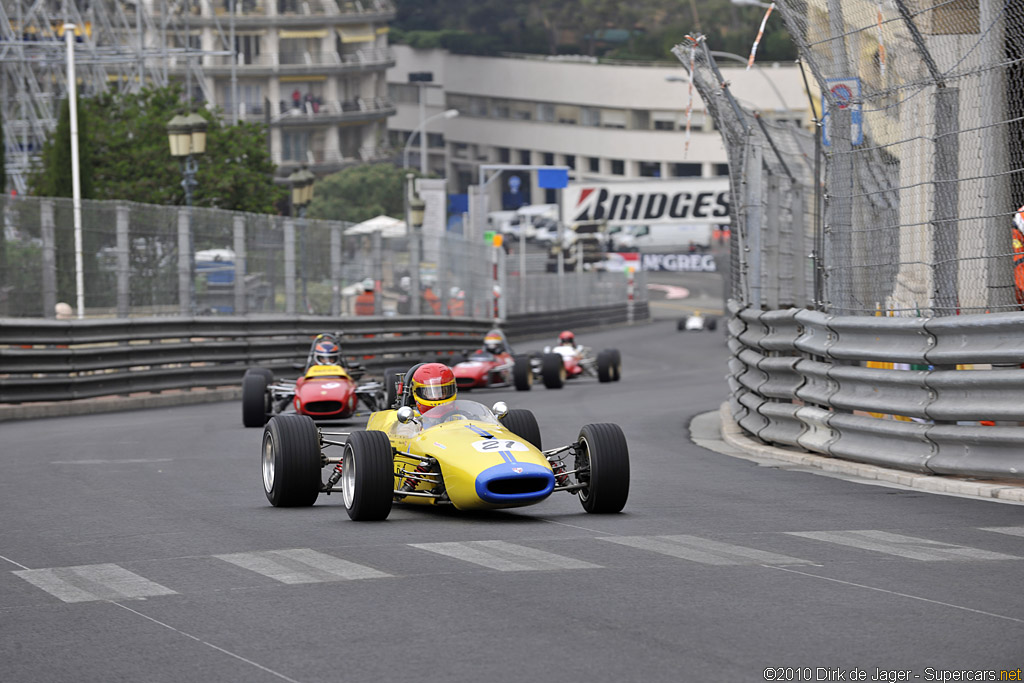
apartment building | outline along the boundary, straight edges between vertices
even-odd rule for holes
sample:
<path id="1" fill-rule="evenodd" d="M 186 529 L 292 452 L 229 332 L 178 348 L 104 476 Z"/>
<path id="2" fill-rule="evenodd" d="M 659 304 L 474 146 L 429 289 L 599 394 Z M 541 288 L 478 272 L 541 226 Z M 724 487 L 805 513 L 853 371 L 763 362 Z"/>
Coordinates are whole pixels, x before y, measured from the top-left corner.
<path id="1" fill-rule="evenodd" d="M 447 178 L 450 193 L 464 193 L 477 182 L 482 164 L 559 165 L 570 167 L 570 178 L 590 180 L 723 176 L 728 172 L 726 150 L 698 94 L 694 89 L 688 147 L 686 140 L 686 110 L 689 99 L 687 75 L 681 65 L 603 64 L 590 59 L 531 55 L 500 57 L 457 56 L 442 50 L 415 50 L 405 45 L 391 46 L 396 64 L 387 72 L 389 95 L 398 112 L 388 121 L 392 145 L 401 151 L 421 122 L 420 97 L 427 135 L 429 171 Z M 761 63 L 750 70 L 729 64 L 743 57 L 719 57 L 723 73 L 737 99 L 760 112 L 766 118 L 808 126 L 809 104 L 798 66 Z M 553 203 L 555 190 L 537 189 L 535 173 L 507 173 L 488 192 L 490 206 L 508 205 L 508 178 L 519 177 L 517 191 L 526 194 L 530 203 Z M 409 145 L 410 166 L 419 167 L 419 139 Z M 410 74 L 430 73 L 431 81 L 410 81 Z M 460 113 L 452 119 L 437 115 L 450 108 Z"/>

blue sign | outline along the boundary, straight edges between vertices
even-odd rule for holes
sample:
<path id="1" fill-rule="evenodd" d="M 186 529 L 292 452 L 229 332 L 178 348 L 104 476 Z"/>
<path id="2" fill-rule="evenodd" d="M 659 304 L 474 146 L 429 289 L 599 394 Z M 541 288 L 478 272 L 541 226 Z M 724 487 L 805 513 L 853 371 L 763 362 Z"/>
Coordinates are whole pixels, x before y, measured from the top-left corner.
<path id="1" fill-rule="evenodd" d="M 510 175 L 508 182 L 509 191 L 513 194 L 517 194 L 521 185 L 521 179 L 515 175 Z"/>
<path id="2" fill-rule="evenodd" d="M 863 129 L 862 106 L 860 102 L 861 92 L 861 85 L 859 77 L 826 79 L 826 84 L 836 101 L 840 109 L 850 108 L 851 124 L 851 145 L 858 145 L 863 143 Z M 822 118 L 822 141 L 824 146 L 831 146 L 829 127 L 831 113 L 824 93 L 822 93 L 822 110 L 824 114 Z"/>
<path id="3" fill-rule="evenodd" d="M 555 189 L 568 187 L 568 169 L 538 169 L 537 174 L 537 183 L 539 188 L 548 188 Z"/>

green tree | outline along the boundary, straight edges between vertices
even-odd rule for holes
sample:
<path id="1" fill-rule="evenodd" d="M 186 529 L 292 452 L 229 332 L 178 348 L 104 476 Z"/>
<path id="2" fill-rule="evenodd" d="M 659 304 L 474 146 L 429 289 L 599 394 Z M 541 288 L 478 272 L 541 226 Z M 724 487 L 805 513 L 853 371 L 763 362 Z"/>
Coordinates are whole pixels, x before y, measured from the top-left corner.
<path id="1" fill-rule="evenodd" d="M 82 197 L 87 198 L 132 201 L 151 204 L 185 204 L 180 164 L 169 154 L 166 124 L 181 109 L 180 86 L 144 90 L 137 93 L 106 93 L 79 101 L 80 152 L 82 173 Z M 272 182 L 275 169 L 267 151 L 265 128 L 259 124 L 224 125 L 219 117 L 202 109 L 199 113 L 209 122 L 206 153 L 198 158 L 197 187 L 193 196 L 193 205 L 262 213 L 275 213 L 274 204 L 287 194 L 287 189 Z M 29 180 L 33 193 L 44 196 L 71 196 L 69 162 L 67 158 L 69 128 L 62 118 L 54 134 L 44 146 L 41 167 Z"/>
<path id="2" fill-rule="evenodd" d="M 406 169 L 397 168 L 389 164 L 370 164 L 350 167 L 316 182 L 314 197 L 308 211 L 308 217 L 315 218 L 360 222 L 383 214 L 404 219 L 404 194 Z"/>

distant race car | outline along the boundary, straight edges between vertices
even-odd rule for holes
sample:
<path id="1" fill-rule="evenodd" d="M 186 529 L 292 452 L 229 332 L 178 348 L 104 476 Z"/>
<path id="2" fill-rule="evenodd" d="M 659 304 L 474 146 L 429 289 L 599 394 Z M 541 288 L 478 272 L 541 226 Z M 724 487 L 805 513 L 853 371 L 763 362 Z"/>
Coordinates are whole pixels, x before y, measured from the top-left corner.
<path id="1" fill-rule="evenodd" d="M 574 336 L 568 332 L 562 332 L 559 344 L 553 347 L 545 347 L 542 353 L 533 355 L 531 359 L 534 374 L 539 375 L 547 388 L 561 388 L 566 380 L 586 376 L 597 377 L 600 383 L 615 382 L 621 380 L 621 357 L 618 349 L 605 349 L 596 354 L 588 347 L 576 344 Z"/>
<path id="2" fill-rule="evenodd" d="M 677 323 L 677 331 L 698 331 L 702 330 L 715 331 L 717 328 L 718 318 L 714 316 L 707 316 L 696 310 L 692 315 L 687 316 L 681 319 Z"/>
<path id="3" fill-rule="evenodd" d="M 243 377 L 242 390 L 242 410 L 243 424 L 247 427 L 262 427 L 274 416 L 289 410 L 319 420 L 339 420 L 356 416 L 360 402 L 369 412 L 385 408 L 386 394 L 383 383 L 375 381 L 356 383 L 363 373 L 359 363 L 347 363 L 342 359 L 340 342 L 335 334 L 320 334 L 313 340 L 302 376 L 294 380 L 277 380 L 268 368 L 249 368 Z"/>
<path id="4" fill-rule="evenodd" d="M 541 435 L 534 415 L 529 410 L 509 410 L 499 401 L 492 408 L 461 398 L 417 415 L 411 404 L 407 380 L 399 408 L 375 412 L 364 431 L 324 432 L 307 416 L 281 415 L 272 418 L 265 428 L 262 451 L 262 472 L 266 496 L 274 507 L 313 506 L 320 493 L 341 493 L 349 517 L 354 520 L 378 520 L 387 518 L 394 502 L 418 505 L 450 505 L 460 510 L 515 508 L 542 502 L 557 490 L 577 495 L 586 513 L 616 513 L 623 509 L 629 492 L 629 458 L 626 440 L 619 426 L 609 423 L 584 425 L 573 443 L 541 451 Z M 323 481 L 321 469 L 332 470 L 327 480 Z"/>
<path id="5" fill-rule="evenodd" d="M 463 390 L 478 388 L 501 387 L 514 385 L 517 390 L 524 391 L 531 389 L 533 381 L 533 369 L 528 355 L 514 356 L 505 335 L 498 329 L 489 331 L 485 336 L 483 347 L 473 353 L 465 360 L 452 365 L 458 389 Z"/>

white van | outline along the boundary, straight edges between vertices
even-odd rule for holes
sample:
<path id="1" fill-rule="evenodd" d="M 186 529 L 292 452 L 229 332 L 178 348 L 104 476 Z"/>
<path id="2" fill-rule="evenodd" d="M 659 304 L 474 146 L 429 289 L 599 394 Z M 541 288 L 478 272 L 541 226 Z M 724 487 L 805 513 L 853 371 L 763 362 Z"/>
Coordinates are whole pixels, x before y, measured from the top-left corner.
<path id="1" fill-rule="evenodd" d="M 617 226 L 610 229 L 612 249 L 621 252 L 655 248 L 688 249 L 692 246 L 701 249 L 711 248 L 713 228 L 713 224 L 668 224 L 656 223 L 647 225 L 635 225 Z"/>

